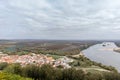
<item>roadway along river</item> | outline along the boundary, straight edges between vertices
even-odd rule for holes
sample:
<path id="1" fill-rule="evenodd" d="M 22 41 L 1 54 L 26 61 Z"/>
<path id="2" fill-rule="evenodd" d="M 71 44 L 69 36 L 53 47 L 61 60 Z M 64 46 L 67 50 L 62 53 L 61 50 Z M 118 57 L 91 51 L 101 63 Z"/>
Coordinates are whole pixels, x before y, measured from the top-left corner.
<path id="1" fill-rule="evenodd" d="M 82 51 L 83 52 L 85 56 L 94 61 L 102 63 L 102 64 L 110 66 L 110 65 L 114 67 L 120 72 L 120 53 L 114 52 L 113 49 L 118 48 L 114 42 L 105 42 L 101 44 L 97 44 L 93 46 L 91 46 L 91 47 L 87 49 Z"/>

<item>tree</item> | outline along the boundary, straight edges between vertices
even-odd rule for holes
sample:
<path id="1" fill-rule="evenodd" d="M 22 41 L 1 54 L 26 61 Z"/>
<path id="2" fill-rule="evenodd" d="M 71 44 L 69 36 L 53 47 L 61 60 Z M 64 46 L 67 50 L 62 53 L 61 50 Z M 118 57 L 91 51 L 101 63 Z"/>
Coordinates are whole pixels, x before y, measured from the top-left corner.
<path id="1" fill-rule="evenodd" d="M 83 71 L 81 70 L 77 70 L 73 68 L 69 69 L 67 69 L 63 70 L 63 80 L 84 80 L 84 75 L 85 75 Z"/>
<path id="2" fill-rule="evenodd" d="M 8 66 L 8 63 L 4 62 L 2 63 L 0 63 L 0 70 L 2 70 Z"/>
<path id="3" fill-rule="evenodd" d="M 41 66 L 30 65 L 26 65 L 28 66 L 24 67 L 24 73 L 23 71 L 24 76 L 32 78 L 34 80 L 55 80 L 54 75 L 55 75 L 55 71 L 53 67 L 50 65 L 43 65 L 40 67 Z"/>
<path id="4" fill-rule="evenodd" d="M 12 64 L 8 66 L 4 69 L 4 72 L 12 73 L 13 74 L 17 74 L 21 75 L 22 73 L 22 69 L 20 64 Z"/>
<path id="5" fill-rule="evenodd" d="M 50 65 L 45 65 L 47 64 L 43 65 L 42 65 L 40 69 L 40 80 L 55 80 L 55 72 L 56 72 L 52 66 Z"/>
<path id="6" fill-rule="evenodd" d="M 90 73 L 90 72 L 85 75 L 85 80 L 104 80 L 104 78 L 102 74 L 98 73 Z"/>
<path id="7" fill-rule="evenodd" d="M 39 69 L 40 71 L 39 66 L 31 65 L 27 65 L 27 66 L 23 68 L 23 75 L 27 77 L 29 77 L 35 80 L 39 79 L 40 74 L 39 71 L 40 73 Z"/>

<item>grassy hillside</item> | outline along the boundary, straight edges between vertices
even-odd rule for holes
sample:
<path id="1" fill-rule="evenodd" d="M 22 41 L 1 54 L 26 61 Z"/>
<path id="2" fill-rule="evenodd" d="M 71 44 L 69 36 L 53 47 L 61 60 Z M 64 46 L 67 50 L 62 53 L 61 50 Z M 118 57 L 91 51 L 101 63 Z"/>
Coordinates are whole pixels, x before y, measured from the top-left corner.
<path id="1" fill-rule="evenodd" d="M 5 73 L 1 72 L 0 73 L 0 80 L 33 80 L 29 78 L 25 78 L 18 75 Z"/>

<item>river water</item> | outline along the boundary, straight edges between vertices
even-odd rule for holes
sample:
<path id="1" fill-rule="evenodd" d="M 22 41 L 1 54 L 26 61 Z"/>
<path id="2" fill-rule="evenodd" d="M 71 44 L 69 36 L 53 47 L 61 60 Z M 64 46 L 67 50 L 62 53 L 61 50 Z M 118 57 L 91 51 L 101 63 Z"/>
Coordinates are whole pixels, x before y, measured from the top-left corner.
<path id="1" fill-rule="evenodd" d="M 118 48 L 114 42 L 105 42 L 103 43 L 94 45 L 87 49 L 82 51 L 83 52 L 85 56 L 94 61 L 101 63 L 105 65 L 111 66 L 115 67 L 120 73 L 120 53 L 116 52 L 115 52 L 112 50 Z"/>

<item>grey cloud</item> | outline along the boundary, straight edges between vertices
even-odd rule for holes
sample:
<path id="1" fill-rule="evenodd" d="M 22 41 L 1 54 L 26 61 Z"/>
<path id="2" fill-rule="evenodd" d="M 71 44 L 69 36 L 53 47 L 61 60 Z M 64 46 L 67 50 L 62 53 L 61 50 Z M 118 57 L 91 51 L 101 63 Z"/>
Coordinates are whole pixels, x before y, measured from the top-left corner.
<path id="1" fill-rule="evenodd" d="M 71 0 L 1 0 L 0 3 L 0 25 L 2 26 L 0 32 L 2 35 L 1 39 L 2 38 L 8 38 L 6 37 L 13 38 L 38 38 L 43 39 L 41 38 L 50 39 L 73 39 L 71 38 L 78 39 L 100 39 L 100 37 L 103 39 L 110 39 L 110 37 L 116 34 L 118 37 L 116 36 L 113 38 L 117 39 L 119 36 L 118 33 L 120 29 L 120 5 L 120 1 L 118 0 Z"/>

